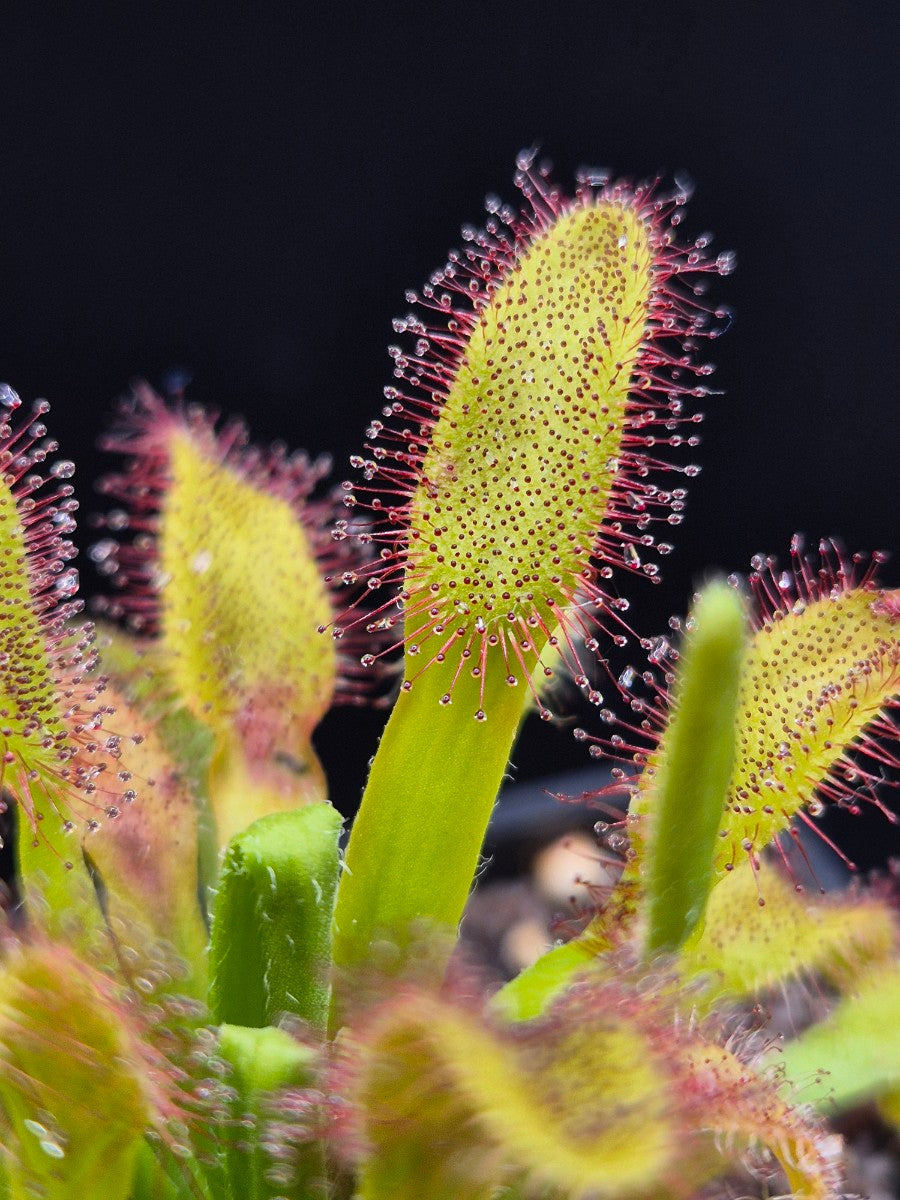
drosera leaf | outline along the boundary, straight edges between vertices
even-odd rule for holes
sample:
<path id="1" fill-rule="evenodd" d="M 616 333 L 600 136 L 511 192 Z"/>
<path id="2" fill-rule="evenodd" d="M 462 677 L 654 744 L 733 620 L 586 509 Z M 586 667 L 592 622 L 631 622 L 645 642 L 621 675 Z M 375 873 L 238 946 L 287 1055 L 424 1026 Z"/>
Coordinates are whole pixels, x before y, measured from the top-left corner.
<path id="1" fill-rule="evenodd" d="M 654 1058 L 645 1032 L 615 1011 L 586 1023 L 522 1028 L 515 1038 L 482 1023 L 476 1015 L 424 994 L 401 994 L 341 1047 L 356 1073 L 353 1103 L 372 1154 L 362 1168 L 362 1194 L 371 1200 L 394 1196 L 483 1197 L 502 1181 L 529 1178 L 560 1195 L 640 1195 L 659 1182 L 677 1154 L 676 1116 L 667 1110 L 666 1069 Z"/>
<path id="2" fill-rule="evenodd" d="M 900 696 L 900 603 L 895 593 L 878 591 L 871 579 L 880 557 L 875 556 L 863 578 L 854 583 L 856 568 L 823 546 L 818 568 L 801 556 L 799 538 L 793 544 L 794 572 L 779 572 L 775 560 L 756 558 L 750 581 L 755 598 L 755 629 L 744 650 L 735 723 L 734 765 L 719 826 L 713 873 L 716 881 L 748 859 L 755 870 L 762 850 L 788 829 L 794 817 L 809 821 L 828 799 L 851 806 L 878 800 L 876 788 L 881 776 L 862 765 L 870 751 L 877 765 L 883 758 L 878 739 L 896 739 L 897 729 L 883 718 Z M 637 870 L 645 873 L 642 825 L 655 790 L 659 756 L 664 754 L 678 719 L 677 707 L 666 701 L 667 720 L 658 744 L 636 786 L 632 812 L 636 825 L 631 841 L 638 854 Z"/>
<path id="3" fill-rule="evenodd" d="M 898 765 L 889 744 L 897 739 L 897 730 L 888 717 L 900 697 L 900 593 L 878 589 L 874 577 L 883 555 L 845 557 L 832 543 L 820 542 L 818 562 L 803 555 L 801 538 L 795 537 L 791 546 L 792 570 L 780 570 L 776 559 L 754 556 L 750 578 L 752 636 L 748 638 L 742 664 L 734 766 L 720 826 L 714 866 L 716 881 L 746 859 L 755 867 L 761 852 L 789 828 L 795 817 L 817 831 L 814 819 L 829 801 L 854 810 L 873 803 L 892 821 L 897 821 L 877 794 L 886 767 Z M 649 752 L 640 751 L 647 768 L 634 778 L 631 812 L 633 855 L 630 874 L 644 874 L 646 796 L 652 796 L 658 747 L 663 748 L 674 716 L 668 691 L 658 687 L 654 703 L 640 702 L 646 734 L 655 743 Z M 603 741 L 588 734 L 584 739 L 597 743 L 598 753 Z"/>
<path id="4" fill-rule="evenodd" d="M 381 556 L 363 571 L 371 589 L 390 591 L 379 610 L 359 616 L 356 625 L 378 616 L 406 649 L 407 681 L 444 666 L 449 690 L 492 649 L 522 686 L 530 673 L 521 657 L 523 639 L 537 655 L 552 636 L 586 692 L 591 690 L 577 647 L 591 629 L 608 621 L 620 628 L 604 586 L 615 564 L 656 576 L 658 570 L 640 559 L 656 545 L 649 526 L 683 507 L 683 489 L 665 493 L 647 480 L 654 469 L 680 470 L 646 452 L 696 441 L 663 435 L 694 419 L 685 412 L 685 398 L 709 394 L 683 372 L 711 373 L 691 358 L 697 339 L 710 335 L 708 310 L 679 279 L 719 268 L 701 249 L 676 246 L 671 226 L 680 220 L 684 194 L 667 195 L 653 185 L 611 184 L 595 188 L 586 178 L 570 199 L 524 159 L 516 180 L 526 201 L 521 213 L 504 206 L 489 218 L 485 231 L 462 230 L 468 246 L 454 253 L 419 295 L 407 293 L 414 310 L 394 326 L 410 337 L 410 345 L 390 347 L 399 385 L 386 388 L 385 420 L 370 423 L 368 456 L 352 460 L 363 478 L 345 485 L 348 507 L 372 511 Z M 687 338 L 676 365 L 667 351 Z"/>
<path id="5" fill-rule="evenodd" d="M 567 1200 L 686 1194 L 728 1170 L 756 1143 L 770 1147 L 791 1173 L 797 1196 L 820 1200 L 833 1195 L 834 1171 L 822 1129 L 778 1098 L 775 1082 L 676 1017 L 666 979 L 626 973 L 613 980 L 582 979 L 539 1020 L 510 1025 L 489 1020 L 459 998 L 402 987 L 338 1040 L 339 1061 L 331 1088 L 349 1097 L 351 1117 L 360 1127 L 337 1148 L 355 1155 L 366 1200 L 419 1195 L 480 1199 L 504 1183 L 520 1197 L 552 1196 Z"/>
<path id="6" fill-rule="evenodd" d="M 76 551 L 68 536 L 74 531 L 73 465 L 64 459 L 43 467 L 58 445 L 49 440 L 42 419 L 50 409 L 46 401 L 37 401 L 28 417 L 14 416 L 22 401 L 8 385 L 0 385 L 0 714 L 0 787 L 17 801 L 17 870 L 26 901 L 48 929 L 66 920 L 66 909 L 76 910 L 86 932 L 101 919 L 79 857 L 80 834 L 104 821 L 107 804 L 98 755 L 111 709 L 103 697 L 104 681 L 94 673 L 93 628 L 75 623 L 82 604 L 77 598 L 78 572 L 70 565 Z"/>
<path id="7" fill-rule="evenodd" d="M 852 994 L 844 997 L 825 1021 L 813 1026 L 785 1044 L 781 1052 L 772 1056 L 773 1063 L 780 1065 L 797 1096 L 826 1114 L 881 1097 L 889 1100 L 900 1091 L 900 968 L 895 961 L 864 972 Z"/>
<path id="8" fill-rule="evenodd" d="M 644 779 L 653 780 L 647 788 L 642 780 L 634 803 L 649 815 L 648 845 L 645 854 L 643 881 L 647 924 L 644 942 L 646 952 L 673 951 L 682 943 L 702 917 L 713 878 L 713 852 L 735 759 L 737 709 L 746 634 L 744 609 L 739 595 L 724 582 L 707 584 L 695 602 L 675 682 L 672 714 L 651 766 L 646 767 Z"/>
<path id="9" fill-rule="evenodd" d="M 151 1130 L 166 1138 L 166 1123 L 181 1116 L 180 1080 L 155 1048 L 142 1023 L 139 1010 L 127 1003 L 110 979 L 61 946 L 41 943 L 8 947 L 0 977 L 0 1119 L 5 1126 L 3 1140 L 9 1152 L 5 1162 L 13 1197 L 40 1195 L 52 1200 L 69 1200 L 73 1196 L 100 1196 L 126 1200 L 140 1140 Z"/>
<path id="10" fill-rule="evenodd" d="M 169 447 L 171 479 L 162 510 L 159 566 L 167 580 L 161 590 L 161 625 L 176 685 L 196 714 L 212 726 L 219 740 L 210 785 L 222 845 L 255 817 L 324 797 L 325 780 L 308 738 L 332 699 L 337 667 L 334 645 L 316 631 L 333 616 L 329 599 L 307 534 L 288 501 L 261 491 L 215 460 L 186 433 L 174 433 Z"/>
<path id="11" fill-rule="evenodd" d="M 387 727 L 351 834 L 336 915 L 335 952 L 339 965 L 364 961 L 372 939 L 406 940 L 411 923 L 424 920 L 455 930 L 472 880 L 487 823 L 523 712 L 533 696 L 543 717 L 550 716 L 534 677 L 551 642 L 593 702 L 603 701 L 589 670 L 594 650 L 582 648 L 599 627 L 622 628 L 617 608 L 603 588 L 615 564 L 638 567 L 637 544 L 653 545 L 653 534 L 639 532 L 676 501 L 646 480 L 662 464 L 646 453 L 651 426 L 684 420 L 684 396 L 706 391 L 664 379 L 673 360 L 667 346 L 702 336 L 708 320 L 679 284 L 681 272 L 716 270 L 701 252 L 689 255 L 674 245 L 668 222 L 679 202 L 647 188 L 618 184 L 596 189 L 587 184 L 568 200 L 526 163 L 517 180 L 528 202 L 520 215 L 504 209 L 428 284 L 418 310 L 398 324 L 416 339 L 412 348 L 391 350 L 402 386 L 387 388 L 386 422 L 371 423 L 369 456 L 355 460 L 363 481 L 345 486 L 350 509 L 371 508 L 378 524 L 364 535 L 383 548 L 366 572 L 370 591 L 390 593 L 373 612 L 344 620 L 336 634 L 364 627 L 391 635 L 404 654 L 403 692 Z M 668 436 L 654 428 L 653 445 L 664 446 Z M 387 650 L 364 656 L 373 665 Z M 679 364 L 691 368 L 687 346 Z"/>
<path id="12" fill-rule="evenodd" d="M 795 539 L 793 572 L 778 572 L 773 560 L 757 560 L 751 581 L 760 609 L 759 625 L 748 646 L 742 678 L 737 756 L 716 857 L 715 872 L 720 877 L 747 857 L 754 866 L 760 852 L 788 827 L 795 816 L 808 821 L 827 800 L 851 806 L 878 801 L 876 789 L 881 780 L 879 739 L 897 739 L 897 729 L 884 717 L 900 696 L 900 594 L 876 590 L 871 576 L 880 559 L 876 555 L 864 577 L 854 584 L 855 566 L 824 550 L 817 570 L 805 560 Z M 874 771 L 865 766 L 867 753 L 874 759 Z"/>
<path id="13" fill-rule="evenodd" d="M 882 556 L 875 555 L 863 569 L 860 555 L 849 562 L 830 544 L 821 543 L 818 566 L 807 561 L 796 538 L 792 547 L 793 571 L 778 571 L 775 559 L 754 558 L 750 584 L 756 600 L 755 632 L 746 645 L 741 678 L 735 761 L 714 854 L 713 895 L 723 879 L 746 863 L 761 882 L 760 853 L 798 818 L 819 830 L 812 819 L 828 800 L 856 811 L 863 804 L 874 804 L 894 821 L 878 795 L 883 765 L 897 765 L 889 747 L 898 732 L 888 716 L 900 693 L 900 599 L 897 592 L 877 589 L 873 576 Z M 528 995 L 528 1011 L 564 986 L 570 973 L 581 968 L 581 955 L 574 950 L 552 951 L 553 967 L 537 964 L 506 988 Z M 635 780 L 636 804 L 631 823 L 634 854 L 622 883 L 643 887 L 646 839 L 642 831 L 642 795 L 649 792 L 655 760 L 649 753 L 649 771 Z M 663 731 L 669 712 L 664 695 L 655 715 Z M 590 925 L 580 939 L 587 946 L 595 933 Z M 756 902 L 766 901 L 761 885 Z"/>
<path id="14" fill-rule="evenodd" d="M 804 1108 L 796 1107 L 778 1093 L 779 1076 L 771 1070 L 752 1070 L 730 1050 L 717 1044 L 708 1044 L 686 1051 L 684 1062 L 693 1075 L 695 1087 L 709 1105 L 706 1127 L 722 1144 L 734 1146 L 743 1142 L 752 1150 L 760 1149 L 776 1159 L 787 1180 L 793 1200 L 836 1200 L 844 1194 L 840 1186 L 841 1139 L 815 1122 Z M 791 1095 L 791 1099 L 799 1103 L 803 1097 Z"/>
<path id="15" fill-rule="evenodd" d="M 174 688 L 195 717 L 211 728 L 217 740 L 208 784 L 221 847 L 256 817 L 324 799 L 325 779 L 309 738 L 338 693 L 350 699 L 358 663 L 348 670 L 341 646 L 320 632 L 339 612 L 324 576 L 339 572 L 349 553 L 327 531 L 334 503 L 311 498 L 329 466 L 325 459 L 311 464 L 304 456 L 247 449 L 244 427 L 232 422 L 217 433 L 214 421 L 195 409 L 172 411 L 145 385 L 140 385 L 125 406 L 121 426 L 106 442 L 107 448 L 129 455 L 125 471 L 104 481 L 104 490 L 132 507 L 132 516 L 115 509 L 115 527 L 133 530 L 131 541 L 100 543 L 105 561 L 124 594 L 108 606 L 113 614 L 124 613 L 143 631 L 158 631 L 166 667 Z"/>
<path id="16" fill-rule="evenodd" d="M 703 995 L 695 995 L 695 1002 L 707 1007 L 724 999 L 751 997 L 786 982 L 821 975 L 839 989 L 852 988 L 861 971 L 892 958 L 898 933 L 889 907 L 874 896 L 863 895 L 822 897 L 800 892 L 773 866 L 763 860 L 755 873 L 747 862 L 719 882 L 711 895 L 704 922 L 680 949 L 678 968 L 685 980 L 703 980 Z"/>
<path id="17" fill-rule="evenodd" d="M 13 467 L 18 449 L 31 443 L 30 429 L 19 428 L 15 433 L 5 413 L 0 435 L 0 458 L 7 472 L 0 485 L 0 553 L 3 566 L 3 651 L 0 684 L 4 718 L 3 782 L 8 788 L 33 771 L 48 779 L 64 758 L 56 747 L 69 743 L 63 715 L 65 703 L 60 686 L 60 652 L 64 629 L 54 602 L 53 574 L 71 554 L 61 537 L 47 550 L 39 551 L 49 530 L 35 527 L 26 517 L 37 509 L 34 494 L 43 481 L 25 475 L 25 466 Z"/>
<path id="18" fill-rule="evenodd" d="M 323 1031 L 330 1002 L 331 928 L 339 867 L 338 843 L 342 822 L 340 814 L 325 802 L 286 813 L 275 813 L 259 819 L 231 841 L 225 856 L 213 923 L 210 956 L 210 1005 L 216 1021 L 251 1027 L 276 1024 L 283 1015 L 299 1017 L 319 1032 Z"/>

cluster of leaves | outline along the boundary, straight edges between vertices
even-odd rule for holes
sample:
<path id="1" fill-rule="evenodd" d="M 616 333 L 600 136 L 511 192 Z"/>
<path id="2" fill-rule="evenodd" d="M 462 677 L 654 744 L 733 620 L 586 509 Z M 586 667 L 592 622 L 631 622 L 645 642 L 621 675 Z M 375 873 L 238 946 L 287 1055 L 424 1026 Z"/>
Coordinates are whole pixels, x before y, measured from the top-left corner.
<path id="1" fill-rule="evenodd" d="M 705 304 L 703 277 L 733 264 L 674 238 L 686 196 L 586 177 L 568 200 L 525 158 L 518 164 L 523 212 L 495 205 L 398 323 L 410 346 L 392 348 L 396 380 L 342 497 L 316 498 L 326 464 L 247 446 L 244 430 L 137 388 L 108 444 L 125 462 L 103 485 L 113 504 L 91 557 L 114 584 L 100 628 L 76 625 L 70 463 L 40 468 L 53 449 L 37 414 L 23 422 L 8 388 L 0 437 L 0 702 L 3 800 L 15 801 L 18 904 L 9 914 L 0 963 L 0 1196 L 305 1200 L 498 1200 L 689 1197 L 739 1168 L 811 1200 L 839 1194 L 841 1145 L 824 1123 L 833 1108 L 875 1099 L 890 1120 L 900 1111 L 900 990 L 895 919 L 886 900 L 862 889 L 836 899 L 803 890 L 785 850 L 825 804 L 879 804 L 884 774 L 897 766 L 891 710 L 900 695 L 900 596 L 876 587 L 874 568 L 824 545 L 816 564 L 792 546 L 793 571 L 756 559 L 749 581 L 712 582 L 695 600 L 678 649 L 657 638 L 639 695 L 632 670 L 608 679 L 628 722 L 603 705 L 604 647 L 631 638 L 615 580 L 629 571 L 656 578 L 657 529 L 680 524 L 685 489 L 661 487 L 661 471 L 696 472 L 676 456 L 696 441 L 691 401 L 707 392 L 695 350 L 726 314 Z M 548 679 L 567 673 L 599 716 L 577 735 L 596 755 L 630 759 L 613 784 L 630 797 L 618 880 L 583 929 L 489 998 L 452 951 L 497 791 L 526 713 L 551 717 Z M 403 677 L 346 847 L 310 737 L 332 702 L 362 702 L 400 661 Z M 735 1017 L 794 982 L 830 996 L 827 1018 L 778 1047 Z"/>

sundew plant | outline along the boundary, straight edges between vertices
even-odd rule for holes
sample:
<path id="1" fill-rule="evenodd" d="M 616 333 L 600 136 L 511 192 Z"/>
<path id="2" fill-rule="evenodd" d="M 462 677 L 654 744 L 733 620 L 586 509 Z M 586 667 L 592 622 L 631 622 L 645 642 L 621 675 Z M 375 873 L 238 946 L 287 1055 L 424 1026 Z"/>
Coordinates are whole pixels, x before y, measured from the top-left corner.
<path id="1" fill-rule="evenodd" d="M 828 806 L 881 808 L 898 767 L 894 713 L 900 693 L 900 595 L 877 584 L 878 557 L 849 556 L 831 540 L 808 556 L 797 538 L 782 562 L 759 556 L 746 579 L 711 580 L 667 639 L 631 631 L 628 593 L 657 576 L 683 516 L 707 375 L 706 350 L 730 319 L 708 296 L 734 257 L 681 237 L 685 192 L 585 175 L 568 197 L 524 154 L 518 163 L 519 208 L 496 202 L 398 320 L 392 382 L 347 483 L 331 489 L 326 462 L 249 444 L 245 429 L 138 384 L 105 442 L 115 457 L 92 559 L 110 584 L 96 625 L 81 623 L 73 558 L 73 467 L 48 439 L 43 401 L 26 417 L 11 387 L 0 395 L 0 718 L 3 802 L 14 816 L 16 876 L 0 945 L 0 1197 L 18 1200 L 669 1200 L 737 1194 L 826 1200 L 842 1195 L 842 1144 L 830 1118 L 863 1102 L 900 1122 L 900 993 L 896 921 L 884 883 L 827 896 L 804 870 L 800 834 Z M 584 695 L 583 751 L 612 764 L 612 783 L 595 797 L 610 881 L 566 938 L 492 995 L 455 945 L 497 792 L 531 720 L 553 720 L 572 707 L 573 688 Z M 332 704 L 392 704 L 347 845 L 311 735 Z M 767 1032 L 764 1015 L 779 993 L 816 1001 L 787 1038 Z"/>

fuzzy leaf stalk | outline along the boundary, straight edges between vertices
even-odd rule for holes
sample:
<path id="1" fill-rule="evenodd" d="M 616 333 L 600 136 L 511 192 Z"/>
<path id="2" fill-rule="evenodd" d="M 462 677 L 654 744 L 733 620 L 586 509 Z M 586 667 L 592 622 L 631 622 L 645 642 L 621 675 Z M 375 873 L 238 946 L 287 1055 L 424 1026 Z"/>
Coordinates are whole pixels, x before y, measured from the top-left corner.
<path id="1" fill-rule="evenodd" d="M 582 184 L 572 199 L 563 196 L 523 158 L 517 180 L 527 203 L 520 213 L 497 206 L 484 232 L 463 231 L 470 244 L 434 276 L 398 329 L 412 337 L 411 347 L 392 349 L 398 385 L 388 388 L 384 419 L 370 425 L 368 455 L 353 462 L 364 478 L 347 487 L 346 504 L 374 512 L 380 557 L 365 574 L 368 590 L 380 593 L 378 608 L 334 628 L 337 638 L 364 625 L 371 632 L 394 631 L 393 648 L 403 652 L 403 682 L 351 834 L 336 912 L 335 955 L 339 966 L 362 961 L 376 940 L 403 943 L 417 923 L 455 930 L 472 881 L 484 832 L 524 712 L 531 702 L 548 718 L 541 688 L 555 658 L 595 704 L 603 703 L 593 668 L 598 632 L 623 640 L 628 632 L 608 583 L 616 566 L 656 576 L 659 567 L 644 555 L 670 549 L 651 529 L 680 522 L 684 489 L 663 490 L 650 480 L 661 466 L 693 475 L 697 468 L 660 461 L 656 452 L 697 441 L 680 430 L 700 417 L 685 414 L 685 398 L 707 393 L 692 375 L 712 370 L 691 358 L 699 337 L 710 335 L 710 315 L 683 277 L 731 267 L 730 259 L 706 260 L 701 246 L 675 247 L 672 232 L 685 197 L 658 194 L 652 187 Z M 373 666 L 388 649 L 363 658 Z M 351 521 L 337 535 L 353 534 Z"/>

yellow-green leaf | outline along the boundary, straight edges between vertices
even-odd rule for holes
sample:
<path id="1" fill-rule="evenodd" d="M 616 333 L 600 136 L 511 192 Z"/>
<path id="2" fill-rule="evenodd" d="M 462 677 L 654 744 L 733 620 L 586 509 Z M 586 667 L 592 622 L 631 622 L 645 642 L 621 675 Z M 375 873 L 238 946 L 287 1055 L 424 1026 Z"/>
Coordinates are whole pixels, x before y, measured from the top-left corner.
<path id="1" fill-rule="evenodd" d="M 873 897 L 823 897 L 807 892 L 801 894 L 774 868 L 763 862 L 756 873 L 745 863 L 713 888 L 703 924 L 680 950 L 679 967 L 685 977 L 705 976 L 705 1003 L 723 998 L 751 996 L 790 979 L 821 973 L 840 986 L 848 986 L 866 964 L 890 958 L 896 937 L 895 923 L 887 906 Z"/>
<path id="2" fill-rule="evenodd" d="M 653 295 L 655 250 L 651 224 L 629 204 L 602 202 L 565 211 L 523 251 L 479 313 L 434 428 L 409 513 L 410 550 L 405 583 L 412 612 L 428 601 L 407 632 L 409 642 L 427 640 L 436 624 L 465 631 L 453 643 L 477 645 L 494 635 L 504 641 L 512 675 L 524 676 L 519 663 L 520 623 L 535 614 L 551 628 L 533 632 L 539 652 L 557 623 L 575 625 L 566 611 L 591 561 L 616 475 L 633 378 L 642 350 Z"/>
<path id="3" fill-rule="evenodd" d="M 473 250 L 452 259 L 422 303 L 442 316 L 412 314 L 402 325 L 419 336 L 414 353 L 394 355 L 402 387 L 389 389 L 388 425 L 372 422 L 371 457 L 356 460 L 364 479 L 345 499 L 374 510 L 382 555 L 367 573 L 370 587 L 399 588 L 399 596 L 384 600 L 370 629 L 394 628 L 405 651 L 403 692 L 384 734 L 350 838 L 336 914 L 335 956 L 339 963 L 363 962 L 373 938 L 404 943 L 417 920 L 455 929 L 471 884 L 489 815 L 530 693 L 549 717 L 534 678 L 560 656 L 593 703 L 603 699 L 582 660 L 597 651 L 596 626 L 615 622 L 615 606 L 602 589 L 613 560 L 639 567 L 644 508 L 665 505 L 659 490 L 644 483 L 643 429 L 679 418 L 673 397 L 659 381 L 653 340 L 702 334 L 702 322 L 675 296 L 674 273 L 690 266 L 673 247 L 659 206 L 640 188 L 585 188 L 570 202 L 529 175 L 520 180 L 533 204 Z"/>
<path id="4" fill-rule="evenodd" d="M 56 479 L 44 480 L 38 471 L 47 454 L 41 440 L 47 429 L 39 422 L 15 424 L 8 411 L 0 411 L 0 682 L 0 783 L 20 804 L 25 837 L 39 836 L 40 822 L 46 819 L 51 839 L 65 823 L 90 813 L 90 801 L 80 802 L 76 778 L 67 763 L 87 739 L 78 737 L 89 715 L 80 706 L 97 697 L 74 696 L 84 666 L 90 662 L 90 636 L 84 631 L 66 629 L 66 620 L 78 610 L 70 599 L 77 587 L 77 573 L 66 565 L 75 550 L 65 536 L 75 528 L 69 512 L 71 485 L 59 485 Z M 0 402 L 6 410 L 18 408 L 20 400 L 6 385 L 1 385 Z M 35 417 L 47 411 L 46 401 L 35 406 Z M 72 464 L 62 464 L 67 478 Z"/>
<path id="5" fill-rule="evenodd" d="M 716 858 L 716 871 L 721 875 L 749 854 L 759 854 L 801 809 L 815 808 L 831 784 L 845 791 L 835 776 L 863 738 L 865 730 L 900 692 L 900 624 L 896 597 L 865 589 L 837 590 L 797 605 L 765 621 L 750 643 L 745 660 L 741 692 L 737 755 Z"/>
<path id="6" fill-rule="evenodd" d="M 291 756 L 303 744 L 332 701 L 338 663 L 334 643 L 316 631 L 332 619 L 332 607 L 310 538 L 291 503 L 243 477 L 233 466 L 218 460 L 189 430 L 174 428 L 169 441 L 169 484 L 162 507 L 159 538 L 159 565 L 163 579 L 161 590 L 161 630 L 175 683 L 197 715 L 219 730 L 241 729 L 245 737 L 271 743 L 270 752 Z"/>
<path id="7" fill-rule="evenodd" d="M 832 1195 L 832 1166 L 822 1131 L 778 1097 L 775 1083 L 675 1017 L 669 980 L 631 976 L 624 980 L 581 980 L 540 1019 L 511 1026 L 489 1022 L 464 1004 L 411 989 L 402 990 L 343 1038 L 342 1053 L 361 1130 L 361 1195 L 371 1200 L 395 1196 L 480 1197 L 490 1195 L 490 1185 L 510 1184 L 517 1196 L 586 1200 L 607 1197 L 645 1197 L 688 1192 L 726 1171 L 752 1146 L 762 1143 L 780 1158 L 799 1196 L 819 1200 Z"/>
<path id="8" fill-rule="evenodd" d="M 165 1074 L 108 980 L 60 946 L 14 947 L 4 960 L 0 980 L 0 1118 L 6 1126 L 3 1139 L 10 1152 L 6 1165 L 15 1196 L 41 1196 L 51 1200 L 94 1196 L 122 1200 L 128 1196 L 137 1147 L 144 1134 L 161 1122 L 176 1093 L 165 1094 Z"/>
<path id="9" fill-rule="evenodd" d="M 208 786 L 221 846 L 256 818 L 324 798 L 324 778 L 309 738 L 334 699 L 339 667 L 338 642 L 321 631 L 334 620 L 334 604 L 324 577 L 326 507 L 309 500 L 324 466 L 310 465 L 304 457 L 243 450 L 243 432 L 232 424 L 216 435 L 213 421 L 192 409 L 185 414 L 173 412 L 144 385 L 132 397 L 131 411 L 108 445 L 131 456 L 126 471 L 107 480 L 105 489 L 133 506 L 132 526 L 142 531 L 119 548 L 111 540 L 102 544 L 103 559 L 116 566 L 124 595 L 119 607 L 151 628 L 157 624 L 163 661 L 173 690 L 194 716 L 212 729 L 217 739 Z"/>

